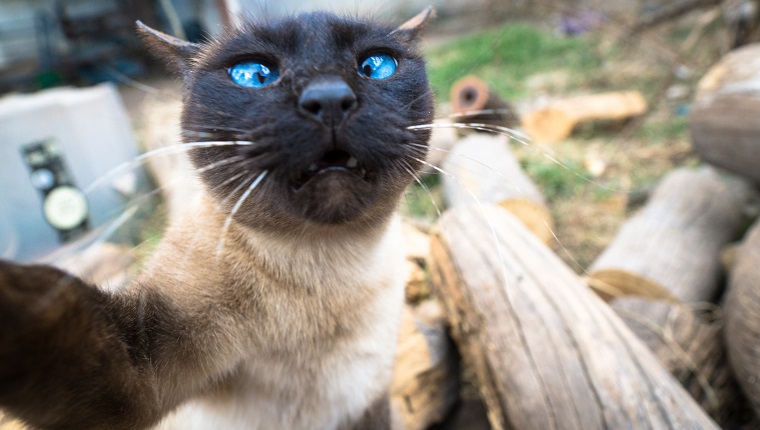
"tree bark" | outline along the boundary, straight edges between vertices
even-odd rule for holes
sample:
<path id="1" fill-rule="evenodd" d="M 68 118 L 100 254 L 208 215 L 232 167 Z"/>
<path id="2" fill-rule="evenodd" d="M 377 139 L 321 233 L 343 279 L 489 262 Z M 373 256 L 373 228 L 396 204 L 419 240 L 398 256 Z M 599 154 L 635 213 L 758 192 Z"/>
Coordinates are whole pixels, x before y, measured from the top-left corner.
<path id="1" fill-rule="evenodd" d="M 500 135 L 477 134 L 466 137 L 455 145 L 450 155 L 443 164 L 443 169 L 446 173 L 443 178 L 444 193 L 449 205 L 453 207 L 477 203 L 494 203 L 498 204 L 511 212 L 545 243 L 552 239 L 553 219 L 541 193 L 528 176 L 524 173 L 508 147 L 508 138 Z"/>
<path id="2" fill-rule="evenodd" d="M 760 44 L 753 44 L 729 53 L 703 77 L 699 84 L 690 119 L 690 128 L 693 147 L 704 161 L 726 169 L 732 172 L 746 177 L 756 183 L 760 183 L 760 120 Z"/>
<path id="3" fill-rule="evenodd" d="M 435 290 L 442 299 L 460 351 L 474 365 L 492 426 L 496 429 L 617 429 L 624 428 L 695 429 L 718 428 L 605 303 L 593 294 L 564 263 L 507 212 L 491 204 L 448 211 L 440 221 L 432 237 L 432 279 Z"/>
<path id="4" fill-rule="evenodd" d="M 741 180 L 720 174 L 711 168 L 695 169 L 679 169 L 669 174 L 659 185 L 645 207 L 625 223 L 609 246 L 590 267 L 591 285 L 613 296 L 636 295 L 650 298 L 690 303 L 715 300 L 720 293 L 721 277 L 720 255 L 722 247 L 729 243 L 739 231 L 742 221 L 742 209 L 750 196 L 750 187 Z"/>
<path id="5" fill-rule="evenodd" d="M 726 324 L 725 337 L 731 365 L 743 390 L 751 402 L 756 415 L 760 416 L 760 341 L 760 274 L 760 223 L 756 223 L 738 253 L 737 262 L 730 276 L 729 289 L 725 304 Z"/>

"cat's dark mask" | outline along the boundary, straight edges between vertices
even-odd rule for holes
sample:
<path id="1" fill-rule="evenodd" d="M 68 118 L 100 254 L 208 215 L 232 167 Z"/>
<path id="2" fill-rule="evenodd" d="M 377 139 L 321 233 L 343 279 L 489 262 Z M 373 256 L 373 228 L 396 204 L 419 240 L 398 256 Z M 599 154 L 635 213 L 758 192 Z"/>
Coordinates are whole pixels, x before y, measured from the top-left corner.
<path id="1" fill-rule="evenodd" d="M 251 145 L 191 149 L 190 156 L 212 196 L 229 212 L 242 199 L 235 218 L 251 226 L 292 228 L 303 222 L 323 224 L 363 224 L 391 213 L 425 157 L 429 132 L 408 127 L 431 122 L 433 115 L 433 98 L 427 80 L 423 60 L 415 45 L 420 31 L 433 12 L 430 7 L 398 28 L 317 12 L 271 22 L 249 23 L 215 40 L 200 44 L 188 43 L 138 24 L 138 30 L 158 56 L 184 77 L 183 139 L 186 143 L 201 141 L 252 141 Z M 262 179 L 251 193 L 245 193 L 257 179 Z"/>

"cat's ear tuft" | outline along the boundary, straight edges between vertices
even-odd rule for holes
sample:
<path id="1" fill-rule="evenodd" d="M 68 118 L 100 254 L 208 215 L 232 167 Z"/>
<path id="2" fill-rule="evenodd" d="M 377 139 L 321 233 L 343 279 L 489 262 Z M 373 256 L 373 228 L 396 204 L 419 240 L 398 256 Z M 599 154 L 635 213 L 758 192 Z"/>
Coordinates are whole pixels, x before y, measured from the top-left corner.
<path id="1" fill-rule="evenodd" d="M 431 6 L 427 6 L 424 10 L 397 28 L 393 33 L 403 35 L 410 41 L 416 39 L 421 32 L 430 20 L 435 17 L 435 9 Z"/>
<path id="2" fill-rule="evenodd" d="M 189 69 L 191 58 L 200 51 L 201 45 L 192 43 L 161 32 L 150 27 L 139 21 L 136 21 L 137 33 L 147 45 L 150 52 L 166 64 L 172 70 L 185 75 Z"/>

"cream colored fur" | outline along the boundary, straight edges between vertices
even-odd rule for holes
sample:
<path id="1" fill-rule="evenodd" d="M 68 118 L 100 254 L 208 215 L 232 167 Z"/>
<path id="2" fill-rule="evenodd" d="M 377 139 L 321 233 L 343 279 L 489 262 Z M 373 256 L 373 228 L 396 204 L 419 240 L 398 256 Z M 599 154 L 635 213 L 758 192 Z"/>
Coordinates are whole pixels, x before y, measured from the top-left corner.
<path id="1" fill-rule="evenodd" d="M 403 294 L 401 239 L 398 220 L 394 218 L 376 230 L 362 233 L 335 231 L 312 232 L 295 240 L 253 231 L 234 223 L 226 238 L 223 256 L 215 256 L 225 216 L 204 198 L 168 232 L 143 280 L 134 285 L 134 294 L 151 285 L 160 285 L 164 293 L 196 323 L 192 329 L 205 358 L 170 375 L 166 394 L 169 405 L 182 404 L 156 428 L 173 429 L 339 429 L 349 421 L 358 419 L 365 409 L 383 395 L 390 382 Z"/>

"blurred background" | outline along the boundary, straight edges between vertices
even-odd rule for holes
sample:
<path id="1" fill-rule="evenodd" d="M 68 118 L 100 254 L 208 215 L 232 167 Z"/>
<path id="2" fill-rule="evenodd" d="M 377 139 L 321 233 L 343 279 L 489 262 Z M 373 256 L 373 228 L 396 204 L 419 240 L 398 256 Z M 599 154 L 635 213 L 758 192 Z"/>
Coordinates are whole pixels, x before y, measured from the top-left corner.
<path id="1" fill-rule="evenodd" d="M 544 141 L 529 132 L 533 143 L 514 148 L 518 162 L 546 198 L 561 253 L 579 273 L 595 258 L 626 217 L 642 203 L 657 180 L 674 166 L 699 164 L 688 141 L 688 116 L 699 79 L 728 52 L 757 40 L 758 9 L 756 0 L 610 0 L 538 1 L 516 0 L 385 1 L 139 0 L 0 0 L 0 96 L 0 171 L 0 256 L 25 261 L 40 259 L 93 231 L 134 245 L 158 240 L 162 223 L 148 233 L 132 221 L 112 224 L 127 214 L 139 220 L 150 198 L 161 196 L 140 163 L 120 167 L 160 141 L 176 141 L 176 121 L 181 83 L 148 55 L 135 35 L 134 22 L 138 19 L 155 28 L 193 42 L 212 37 L 238 16 L 274 17 L 309 9 L 326 9 L 354 15 L 368 15 L 393 22 L 403 22 L 431 2 L 438 12 L 424 42 L 431 82 L 438 100 L 438 116 L 444 118 L 458 110 L 452 106 L 452 88 L 462 77 L 475 76 L 516 119 L 559 98 L 634 91 L 644 107 L 620 119 L 577 122 L 559 144 Z M 432 225 L 445 203 L 439 175 L 426 175 L 422 186 L 411 189 L 403 209 L 421 227 Z M 504 124 L 526 131 L 519 120 Z"/>

